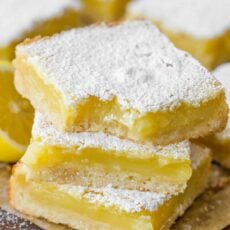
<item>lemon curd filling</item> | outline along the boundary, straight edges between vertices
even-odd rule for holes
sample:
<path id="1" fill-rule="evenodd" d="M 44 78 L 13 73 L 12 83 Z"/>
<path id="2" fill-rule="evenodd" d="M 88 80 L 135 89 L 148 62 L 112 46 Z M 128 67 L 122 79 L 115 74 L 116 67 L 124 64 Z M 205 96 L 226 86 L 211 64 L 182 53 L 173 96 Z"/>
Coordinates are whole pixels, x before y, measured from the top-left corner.
<path id="1" fill-rule="evenodd" d="M 108 1 L 100 0 L 84 0 L 83 3 L 83 9 L 85 12 L 91 19 L 96 20 L 110 21 L 120 19 L 120 17 L 122 17 L 124 13 L 126 4 L 130 1 L 128 0 L 112 0 Z"/>
<path id="2" fill-rule="evenodd" d="M 138 156 L 134 157 L 131 151 L 130 156 L 125 156 L 125 153 L 106 150 L 99 148 L 90 148 L 90 147 L 82 149 L 78 147 L 69 148 L 46 146 L 35 142 L 30 145 L 26 155 L 22 160 L 23 163 L 34 169 L 33 171 L 33 175 L 44 180 L 55 181 L 62 183 L 80 184 L 87 186 L 94 186 L 98 187 L 110 184 L 115 187 L 119 187 L 131 189 L 137 189 L 157 191 L 161 190 L 165 185 L 165 192 L 172 192 L 171 189 L 174 190 L 183 191 L 184 187 L 191 176 L 192 171 L 189 159 L 173 159 L 172 157 L 158 156 L 157 155 L 144 158 Z"/>
<path id="3" fill-rule="evenodd" d="M 119 134 L 123 137 L 127 137 L 134 140 L 144 142 L 144 141 L 151 142 L 158 144 L 170 143 L 174 142 L 175 135 L 186 130 L 186 131 L 201 127 L 209 120 L 208 114 L 211 114 L 218 120 L 223 112 L 216 108 L 220 105 L 220 109 L 226 110 L 224 99 L 224 95 L 222 94 L 217 98 L 203 103 L 198 107 L 194 107 L 187 104 L 181 104 L 181 106 L 172 111 L 168 110 L 151 113 L 151 112 L 141 115 L 136 111 L 131 109 L 129 110 L 122 110 L 116 100 L 116 99 L 106 102 L 101 101 L 94 97 L 91 97 L 85 100 L 77 106 L 75 115 L 72 116 L 67 113 L 67 121 L 66 123 L 68 127 L 80 127 L 84 130 L 100 131 L 101 125 L 99 124 L 103 124 L 103 129 L 112 134 Z M 184 136 L 177 140 L 180 141 L 189 138 L 184 131 Z M 72 117 L 75 117 L 74 121 L 68 124 Z M 191 136 L 199 135 L 194 131 Z"/>
<path id="4" fill-rule="evenodd" d="M 193 168 L 192 176 L 184 193 L 172 196 L 161 193 L 156 193 L 124 190 L 120 189 L 113 189 L 109 187 L 98 189 L 83 187 L 70 184 L 49 183 L 32 177 L 27 176 L 32 168 L 26 166 L 21 163 L 17 166 L 11 179 L 11 186 L 10 190 L 11 204 L 19 210 L 34 216 L 46 218 L 53 222 L 66 224 L 75 229 L 82 229 L 86 228 L 95 229 L 168 229 L 178 216 L 182 215 L 185 210 L 204 189 L 209 176 L 210 166 L 210 156 L 201 152 L 194 153 Z"/>

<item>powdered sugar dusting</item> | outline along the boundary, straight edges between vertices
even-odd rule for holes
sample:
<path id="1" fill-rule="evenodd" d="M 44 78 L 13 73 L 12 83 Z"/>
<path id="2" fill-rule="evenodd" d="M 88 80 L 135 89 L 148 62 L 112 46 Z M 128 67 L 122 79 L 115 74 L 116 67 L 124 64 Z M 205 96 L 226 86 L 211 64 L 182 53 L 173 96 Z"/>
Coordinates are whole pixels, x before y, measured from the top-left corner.
<path id="1" fill-rule="evenodd" d="M 172 109 L 184 103 L 188 103 L 198 107 L 201 102 L 206 101 L 215 97 L 223 89 L 205 68 L 204 68 L 188 54 L 175 48 L 173 44 L 163 35 L 159 31 L 152 23 L 145 21 L 133 21 L 110 27 L 106 25 L 86 27 L 86 28 L 71 30 L 52 37 L 48 39 L 43 39 L 39 41 L 17 47 L 17 55 L 21 54 L 28 56 L 28 62 L 35 66 L 36 69 L 46 83 L 51 84 L 60 92 L 65 103 L 69 106 L 76 106 L 81 100 L 90 96 L 95 96 L 102 100 L 108 100 L 116 97 L 120 105 L 126 109 L 135 109 L 141 113 L 153 111 Z"/>
<path id="2" fill-rule="evenodd" d="M 163 0 L 137 0 L 131 2 L 128 7 L 128 12 L 132 15 L 140 15 L 161 23 L 171 31 L 176 32 L 180 32 L 188 34 L 194 37 L 207 39 L 212 38 L 218 36 L 222 34 L 226 31 L 230 29 L 230 1 L 228 0 Z"/>
<path id="3" fill-rule="evenodd" d="M 77 186 L 67 185 L 57 185 L 60 190 L 66 192 L 75 197 L 81 196 L 81 199 L 86 199 L 89 203 L 102 205 L 107 208 L 115 207 L 119 210 L 125 211 L 130 213 L 139 212 L 143 210 L 150 211 L 155 211 L 161 205 L 166 201 L 170 199 L 170 195 L 163 194 L 151 192 L 143 192 L 135 190 L 129 190 L 115 189 L 110 186 L 98 189 L 94 188 L 90 188 Z"/>
<path id="4" fill-rule="evenodd" d="M 63 13 L 65 9 L 69 8 L 78 9 L 80 8 L 80 1 L 76 0 L 41 0 L 37 1 L 31 0 L 23 0 L 23 2 L 20 0 L 1 0 L 0 7 L 0 29 L 1 33 L 0 40 L 0 47 L 4 47 L 13 41 L 20 38 L 23 34 L 31 29 L 36 22 L 44 21 L 51 18 Z"/>
<path id="5" fill-rule="evenodd" d="M 167 200 L 171 197 L 170 196 L 163 194 L 156 193 L 150 192 L 145 192 L 129 190 L 113 189 L 112 190 L 109 186 L 102 189 L 95 189 L 84 195 L 91 203 L 103 203 L 107 208 L 120 205 L 119 206 L 119 208 L 126 211 L 127 212 L 139 212 L 143 210 L 155 211 L 153 210 L 155 210 Z"/>
<path id="6" fill-rule="evenodd" d="M 146 158 L 152 157 L 156 155 L 166 156 L 181 159 L 190 159 L 190 145 L 188 141 L 183 142 L 162 147 L 163 146 L 156 146 L 148 144 L 144 145 L 135 143 L 131 141 L 123 139 L 110 135 L 100 132 L 86 132 L 74 133 L 66 132 L 64 133 L 57 130 L 54 127 L 51 123 L 45 121 L 41 114 L 37 112 L 35 116 L 34 124 L 32 132 L 34 140 L 39 139 L 44 144 L 57 146 L 68 147 L 78 146 L 80 149 L 89 148 L 101 148 L 105 150 L 109 150 L 116 151 L 116 154 L 125 154 L 129 155 L 133 157 Z"/>
<path id="7" fill-rule="evenodd" d="M 220 65 L 217 69 L 213 71 L 213 73 L 218 80 L 222 83 L 225 89 L 227 100 L 227 102 L 230 108 L 230 63 L 225 63 L 227 64 Z M 220 138 L 230 138 L 230 120 L 229 120 L 226 128 L 222 133 L 216 135 Z M 229 112 L 229 116 L 230 118 L 230 114 Z"/>

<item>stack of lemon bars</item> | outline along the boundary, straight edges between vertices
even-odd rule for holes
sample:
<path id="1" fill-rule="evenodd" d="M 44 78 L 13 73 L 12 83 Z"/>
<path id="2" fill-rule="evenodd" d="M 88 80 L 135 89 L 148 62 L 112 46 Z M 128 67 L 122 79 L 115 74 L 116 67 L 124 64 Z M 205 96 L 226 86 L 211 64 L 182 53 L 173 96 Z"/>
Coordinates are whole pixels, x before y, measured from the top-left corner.
<path id="1" fill-rule="evenodd" d="M 152 23 L 143 20 L 136 20 L 115 24 L 99 24 L 79 29 L 75 29 L 49 37 L 27 40 L 16 48 L 15 70 L 15 84 L 18 91 L 26 98 L 30 100 L 36 111 L 31 142 L 24 156 L 15 167 L 10 183 L 10 202 L 18 210 L 26 214 L 47 219 L 52 222 L 64 224 L 76 229 L 168 229 L 174 222 L 192 203 L 196 197 L 204 191 L 209 177 L 211 156 L 209 149 L 190 140 L 223 130 L 226 126 L 228 109 L 222 85 L 204 68 L 187 53 L 177 49 Z"/>

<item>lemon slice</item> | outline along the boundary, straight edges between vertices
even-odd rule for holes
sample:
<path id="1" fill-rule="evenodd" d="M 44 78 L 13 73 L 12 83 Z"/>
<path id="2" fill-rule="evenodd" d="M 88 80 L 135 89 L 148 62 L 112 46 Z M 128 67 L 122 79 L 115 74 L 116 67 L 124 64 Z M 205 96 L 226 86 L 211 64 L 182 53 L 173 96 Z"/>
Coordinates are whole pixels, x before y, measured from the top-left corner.
<path id="1" fill-rule="evenodd" d="M 21 97 L 14 87 L 14 71 L 13 67 L 10 62 L 0 61 L 0 161 L 7 162 L 14 162 L 18 160 L 23 154 L 26 148 L 29 143 L 34 113 L 33 109 L 29 101 Z"/>

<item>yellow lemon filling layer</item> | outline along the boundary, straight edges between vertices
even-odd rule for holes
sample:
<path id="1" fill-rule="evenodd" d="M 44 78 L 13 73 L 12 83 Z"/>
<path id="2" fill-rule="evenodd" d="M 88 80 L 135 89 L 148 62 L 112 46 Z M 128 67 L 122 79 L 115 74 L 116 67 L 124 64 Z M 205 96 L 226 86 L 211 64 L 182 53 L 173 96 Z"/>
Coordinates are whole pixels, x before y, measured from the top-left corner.
<path id="1" fill-rule="evenodd" d="M 34 169 L 32 174 L 45 181 L 47 177 L 51 181 L 59 180 L 59 182 L 78 183 L 87 186 L 93 186 L 100 187 L 110 184 L 116 187 L 120 187 L 130 189 L 138 189 L 155 191 L 164 190 L 172 193 L 184 191 L 183 190 L 192 173 L 191 165 L 189 159 L 176 159 L 172 157 L 156 155 L 145 158 L 138 157 L 138 155 L 134 156 L 125 156 L 125 153 L 113 151 L 114 150 L 104 150 L 100 148 L 94 148 L 86 147 L 82 149 L 77 146 L 70 148 L 47 146 L 39 143 L 33 142 L 29 147 L 26 154 L 22 160 L 23 163 Z M 160 186 L 165 186 L 164 189 Z"/>
<path id="2" fill-rule="evenodd" d="M 143 142 L 146 141 L 152 142 L 157 144 L 161 144 L 165 142 L 170 143 L 174 142 L 176 134 L 184 132 L 184 135 L 196 127 L 202 127 L 204 124 L 204 117 L 207 117 L 206 123 L 208 120 L 208 114 L 212 114 L 216 117 L 220 116 L 220 112 L 217 108 L 217 105 L 224 105 L 221 109 L 225 107 L 224 103 L 224 95 L 220 95 L 216 98 L 207 102 L 202 103 L 198 108 L 187 104 L 181 104 L 181 106 L 173 110 L 161 111 L 153 113 L 150 112 L 144 115 L 140 115 L 134 110 L 122 110 L 116 100 L 116 99 L 106 102 L 101 101 L 94 97 L 89 98 L 84 101 L 76 108 L 75 118 L 72 124 L 71 120 L 71 113 L 66 112 L 67 122 L 67 126 L 72 127 L 78 126 L 100 131 L 101 125 L 99 124 L 103 124 L 103 129 L 113 133 L 121 133 L 121 136 L 127 137 L 134 140 Z M 180 141 L 189 137 L 187 136 L 180 139 Z M 134 118 L 132 122 L 130 122 L 130 118 Z M 72 125 L 68 124 L 69 121 Z M 93 128 L 89 127 L 92 125 Z"/>

